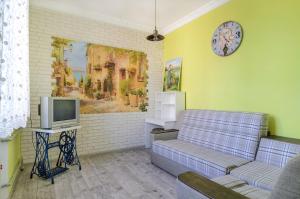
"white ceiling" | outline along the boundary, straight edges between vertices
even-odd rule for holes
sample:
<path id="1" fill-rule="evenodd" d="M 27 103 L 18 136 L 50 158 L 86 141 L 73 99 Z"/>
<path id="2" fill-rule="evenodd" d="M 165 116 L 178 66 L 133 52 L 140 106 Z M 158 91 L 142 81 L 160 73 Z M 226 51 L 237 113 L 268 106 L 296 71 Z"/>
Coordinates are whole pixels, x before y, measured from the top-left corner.
<path id="1" fill-rule="evenodd" d="M 127 27 L 149 32 L 153 31 L 154 21 L 154 0 L 30 0 L 30 4 L 34 6 L 46 8 L 75 15 L 81 16 L 113 24 Z M 175 29 L 197 17 L 208 12 L 213 9 L 225 3 L 230 0 L 157 0 L 158 20 L 158 28 L 165 34 Z"/>

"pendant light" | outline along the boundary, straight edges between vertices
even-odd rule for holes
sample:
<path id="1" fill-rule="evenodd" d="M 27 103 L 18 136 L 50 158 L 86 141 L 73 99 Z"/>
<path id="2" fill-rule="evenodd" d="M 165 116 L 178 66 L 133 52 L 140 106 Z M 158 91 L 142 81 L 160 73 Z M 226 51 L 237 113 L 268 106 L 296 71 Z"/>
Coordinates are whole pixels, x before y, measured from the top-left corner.
<path id="1" fill-rule="evenodd" d="M 155 28 L 153 32 L 154 33 L 146 37 L 147 40 L 152 41 L 160 41 L 164 39 L 164 36 L 159 34 L 156 26 L 157 20 L 157 15 L 156 17 L 157 13 L 156 15 L 157 10 L 156 5 L 156 0 L 155 1 Z"/>

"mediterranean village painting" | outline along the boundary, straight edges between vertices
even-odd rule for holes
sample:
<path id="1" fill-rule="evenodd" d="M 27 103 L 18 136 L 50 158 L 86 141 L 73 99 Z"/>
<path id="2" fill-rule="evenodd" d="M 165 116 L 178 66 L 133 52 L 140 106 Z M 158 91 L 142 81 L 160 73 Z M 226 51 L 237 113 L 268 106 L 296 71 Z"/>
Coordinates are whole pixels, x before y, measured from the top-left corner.
<path id="1" fill-rule="evenodd" d="M 52 67 L 52 96 L 75 97 L 80 99 L 80 114 L 87 114 L 103 113 L 116 112 L 130 112 L 147 111 L 148 102 L 147 91 L 148 75 L 147 77 L 148 63 L 146 53 L 136 51 L 112 47 L 80 41 L 75 41 L 63 38 L 56 37 L 52 37 L 52 56 L 53 60 Z"/>

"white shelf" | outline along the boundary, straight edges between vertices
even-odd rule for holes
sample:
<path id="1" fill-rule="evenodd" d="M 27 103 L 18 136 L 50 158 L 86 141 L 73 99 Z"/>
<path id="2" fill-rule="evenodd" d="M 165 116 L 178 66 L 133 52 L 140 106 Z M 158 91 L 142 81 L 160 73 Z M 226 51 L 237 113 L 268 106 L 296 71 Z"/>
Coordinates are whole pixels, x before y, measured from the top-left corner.
<path id="1" fill-rule="evenodd" d="M 159 92 L 155 94 L 154 111 L 154 118 L 147 118 L 145 121 L 145 130 L 144 128 L 145 136 L 145 147 L 150 149 L 151 145 L 151 139 L 150 132 L 151 132 L 153 128 L 164 128 L 168 129 L 172 128 L 176 128 L 176 121 L 180 112 L 184 110 L 185 110 L 185 93 L 183 92 L 176 91 L 173 91 L 169 92 Z"/>
<path id="2" fill-rule="evenodd" d="M 159 92 L 155 94 L 155 111 L 154 120 L 161 121 L 163 122 L 159 122 L 157 123 L 162 123 L 166 121 L 176 121 L 177 117 L 179 113 L 180 112 L 185 109 L 185 92 L 172 91 L 170 92 Z"/>
<path id="3" fill-rule="evenodd" d="M 148 123 L 157 125 L 161 126 L 164 126 L 166 122 L 166 121 L 154 118 L 147 118 L 145 122 Z"/>

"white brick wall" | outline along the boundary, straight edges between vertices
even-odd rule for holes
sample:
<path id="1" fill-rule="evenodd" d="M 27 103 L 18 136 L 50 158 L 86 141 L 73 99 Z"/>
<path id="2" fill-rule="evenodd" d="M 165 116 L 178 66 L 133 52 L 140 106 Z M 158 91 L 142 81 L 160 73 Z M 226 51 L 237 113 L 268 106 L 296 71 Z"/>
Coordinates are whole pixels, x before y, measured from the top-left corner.
<path id="1" fill-rule="evenodd" d="M 51 36 L 56 36 L 111 46 L 142 51 L 147 54 L 149 65 L 149 82 L 148 86 L 149 92 L 149 113 L 109 113 L 103 114 L 81 115 L 81 122 L 82 128 L 78 134 L 77 147 L 79 155 L 89 154 L 144 145 L 144 135 L 143 133 L 145 116 L 153 114 L 154 93 L 161 90 L 162 70 L 162 43 L 149 42 L 145 38 L 147 33 L 142 32 L 95 21 L 39 8 L 31 7 L 30 10 L 30 72 L 31 106 L 31 120 L 27 126 L 39 127 L 39 118 L 37 112 L 37 108 L 39 101 L 39 96 L 51 94 L 51 65 L 52 61 L 51 54 Z M 25 163 L 33 162 L 34 158 L 34 152 L 32 144 L 31 130 L 27 127 L 22 134 L 22 153 Z M 55 159 L 57 151 L 56 150 L 49 155 Z"/>

